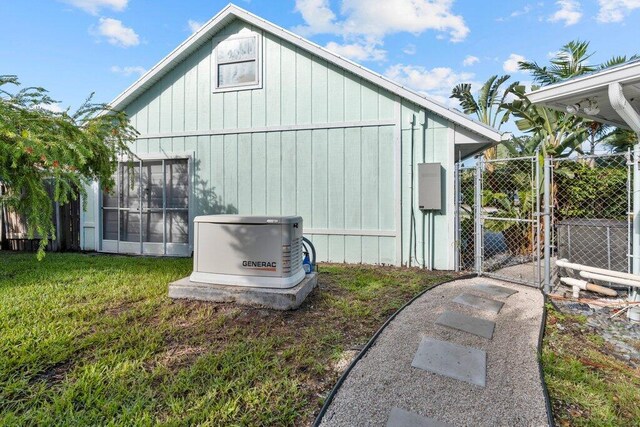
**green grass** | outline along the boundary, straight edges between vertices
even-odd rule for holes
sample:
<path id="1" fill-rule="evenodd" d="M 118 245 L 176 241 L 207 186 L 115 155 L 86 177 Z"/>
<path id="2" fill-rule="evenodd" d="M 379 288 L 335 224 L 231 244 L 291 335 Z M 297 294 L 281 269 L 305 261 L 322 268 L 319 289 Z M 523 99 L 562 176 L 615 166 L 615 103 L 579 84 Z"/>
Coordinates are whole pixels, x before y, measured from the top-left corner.
<path id="1" fill-rule="evenodd" d="M 584 325 L 587 319 L 583 316 L 574 316 L 560 313 L 549 305 L 547 327 L 543 347 L 542 359 L 545 377 L 552 403 L 555 420 L 558 426 L 640 426 L 640 371 L 617 359 L 607 351 L 608 345 L 601 336 L 588 332 Z"/>
<path id="2" fill-rule="evenodd" d="M 364 344 L 389 315 L 418 292 L 450 277 L 418 270 L 334 265 L 321 266 L 320 285 L 298 311 L 282 312 L 240 306 L 189 301 L 173 301 L 167 298 L 167 283 L 191 273 L 191 259 L 148 258 L 82 254 L 49 254 L 39 263 L 32 254 L 0 253 L 0 425 L 149 425 L 153 424 L 258 425 L 296 425 L 309 423 L 320 408 L 323 398 L 339 376 L 331 364 L 345 351 Z"/>

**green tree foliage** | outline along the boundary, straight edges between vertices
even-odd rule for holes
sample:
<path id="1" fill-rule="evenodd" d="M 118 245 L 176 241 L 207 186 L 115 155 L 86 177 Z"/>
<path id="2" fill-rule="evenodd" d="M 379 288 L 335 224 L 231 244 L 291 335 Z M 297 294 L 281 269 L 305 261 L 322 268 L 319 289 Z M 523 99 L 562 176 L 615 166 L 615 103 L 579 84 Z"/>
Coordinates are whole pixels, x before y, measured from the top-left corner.
<path id="1" fill-rule="evenodd" d="M 502 87 L 509 79 L 510 75 L 493 75 L 483 84 L 478 93 L 477 100 L 472 93 L 472 85 L 468 83 L 460 83 L 453 88 L 450 97 L 457 99 L 465 114 L 471 115 L 475 115 L 480 122 L 498 129 L 509 120 L 510 111 L 502 106 L 511 90 L 518 85 L 518 82 L 513 82 L 505 88 Z M 485 152 L 486 159 L 495 159 L 497 156 L 497 147 L 492 147 Z"/>
<path id="2" fill-rule="evenodd" d="M 561 162 L 563 166 L 557 169 L 554 176 L 555 194 L 557 208 L 555 214 L 558 220 L 573 218 L 597 218 L 623 220 L 627 219 L 627 167 L 625 157 L 620 157 L 614 161 L 610 160 L 606 163 L 595 158 L 595 165 L 585 161 L 573 161 Z"/>
<path id="3" fill-rule="evenodd" d="M 138 135 L 124 113 L 112 111 L 107 105 L 92 103 L 90 98 L 73 114 L 68 111 L 54 112 L 47 107 L 54 103 L 44 88 L 29 87 L 18 90 L 19 82 L 16 76 L 0 76 L 0 180 L 8 190 L 1 197 L 0 201 L 10 210 L 19 214 L 25 219 L 29 238 L 37 236 L 41 239 L 38 254 L 40 260 L 44 255 L 44 250 L 50 238 L 55 238 L 55 229 L 52 220 L 52 201 L 47 191 L 47 184 L 53 187 L 53 201 L 63 204 L 85 193 L 84 187 L 91 181 L 99 181 L 108 190 L 114 186 L 112 176 L 115 171 L 117 158 L 122 155 L 131 156 L 128 145 Z"/>
<path id="4" fill-rule="evenodd" d="M 575 151 L 582 152 L 582 145 L 586 140 L 591 142 L 591 153 L 595 153 L 595 146 L 600 142 L 605 142 L 611 133 L 614 138 L 609 139 L 614 142 L 619 142 L 618 134 L 614 135 L 615 129 L 608 126 L 560 111 L 548 109 L 531 103 L 525 95 L 525 87 L 517 86 L 511 91 L 516 99 L 503 105 L 516 119 L 516 125 L 520 131 L 527 133 L 531 136 L 531 141 L 539 146 L 542 155 L 567 156 Z M 518 63 L 521 70 L 530 72 L 534 83 L 532 90 L 548 85 L 621 64 L 629 60 L 638 59 L 636 55 L 630 57 L 622 56 L 615 56 L 600 64 L 590 64 L 589 60 L 593 54 L 589 52 L 589 42 L 576 40 L 563 45 L 550 61 L 549 65 L 542 65 L 532 61 L 525 61 Z"/>
<path id="5" fill-rule="evenodd" d="M 529 71 L 533 78 L 533 82 L 540 86 L 544 86 L 556 83 L 597 70 L 601 66 L 591 65 L 587 62 L 593 54 L 588 52 L 589 46 L 589 42 L 577 40 L 571 41 L 560 48 L 551 59 L 549 65 L 540 66 L 536 61 L 523 61 L 519 63 L 519 68 L 524 71 Z"/>
<path id="6" fill-rule="evenodd" d="M 518 129 L 530 137 L 527 141 L 529 149 L 534 147 L 540 149 L 541 155 L 566 156 L 576 151 L 581 152 L 581 144 L 588 138 L 588 129 L 583 118 L 547 108 L 532 104 L 525 94 L 525 86 L 519 85 L 512 90 L 515 99 L 503 106 L 510 111 L 516 119 L 515 123 Z M 537 89 L 534 85 L 533 90 Z"/>
<path id="7" fill-rule="evenodd" d="M 450 98 L 454 98 L 458 100 L 465 114 L 471 115 L 475 115 L 480 122 L 499 129 L 509 118 L 509 111 L 503 109 L 502 105 L 505 103 L 506 97 L 510 90 L 518 84 L 518 82 L 511 83 L 505 90 L 501 87 L 511 77 L 508 75 L 501 76 L 493 75 L 483 84 L 478 93 L 477 99 L 475 99 L 472 93 L 472 86 L 468 83 L 462 83 L 455 86 L 452 90 Z"/>
<path id="8" fill-rule="evenodd" d="M 634 147 L 638 142 L 638 137 L 636 133 L 630 130 L 616 128 L 599 139 L 598 142 L 608 146 L 611 151 L 616 153 L 625 152 Z"/>

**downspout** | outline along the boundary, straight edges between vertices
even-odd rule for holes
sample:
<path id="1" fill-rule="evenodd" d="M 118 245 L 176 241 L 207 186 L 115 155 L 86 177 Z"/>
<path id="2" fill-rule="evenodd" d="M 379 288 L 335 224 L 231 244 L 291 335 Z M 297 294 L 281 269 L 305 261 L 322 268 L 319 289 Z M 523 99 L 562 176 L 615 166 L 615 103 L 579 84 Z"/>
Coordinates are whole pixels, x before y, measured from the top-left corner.
<path id="1" fill-rule="evenodd" d="M 415 256 L 415 242 L 416 238 L 415 233 L 416 224 L 415 226 L 414 195 L 414 132 L 415 114 L 410 114 L 408 117 L 408 122 L 410 126 L 410 155 L 409 172 L 410 176 L 409 180 L 410 198 L 410 215 L 409 238 L 409 249 L 408 266 L 412 267 L 412 257 Z M 417 262 L 417 255 L 416 260 Z"/>
<path id="2" fill-rule="evenodd" d="M 608 94 L 609 100 L 613 108 L 635 133 L 640 141 L 640 116 L 637 111 L 633 108 L 624 95 L 622 87 L 618 82 L 608 84 Z M 640 274 L 640 172 L 634 166 L 633 177 L 633 215 L 632 246 L 633 250 L 632 269 L 633 274 Z M 640 307 L 634 307 L 628 311 L 628 316 L 630 320 L 640 321 Z M 640 301 L 640 293 L 637 288 L 632 288 L 628 301 L 636 302 Z M 638 160 L 640 157 L 640 142 L 634 146 L 634 165 L 638 165 Z"/>

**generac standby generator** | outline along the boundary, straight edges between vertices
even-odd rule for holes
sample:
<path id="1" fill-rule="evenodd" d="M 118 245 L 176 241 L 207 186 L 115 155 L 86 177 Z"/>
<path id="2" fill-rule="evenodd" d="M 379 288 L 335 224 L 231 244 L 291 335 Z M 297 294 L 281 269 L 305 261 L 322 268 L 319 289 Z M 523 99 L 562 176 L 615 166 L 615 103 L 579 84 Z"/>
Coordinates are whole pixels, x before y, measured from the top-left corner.
<path id="1" fill-rule="evenodd" d="M 194 268 L 190 278 L 191 282 L 266 288 L 287 288 L 294 287 L 304 279 L 305 275 L 302 264 L 302 218 L 298 216 L 282 216 L 278 217 L 225 215 L 197 216 L 194 220 Z"/>

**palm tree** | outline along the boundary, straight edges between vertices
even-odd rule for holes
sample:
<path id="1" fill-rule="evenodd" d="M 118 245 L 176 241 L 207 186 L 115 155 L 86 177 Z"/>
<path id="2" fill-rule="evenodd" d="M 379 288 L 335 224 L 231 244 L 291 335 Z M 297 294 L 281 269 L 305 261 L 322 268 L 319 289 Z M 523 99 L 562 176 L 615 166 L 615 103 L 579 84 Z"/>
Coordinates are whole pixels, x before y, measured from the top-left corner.
<path id="1" fill-rule="evenodd" d="M 504 91 L 501 86 L 511 77 L 508 75 L 493 75 L 483 84 L 478 93 L 477 99 L 473 97 L 471 84 L 467 83 L 460 83 L 453 88 L 450 98 L 457 99 L 465 114 L 471 115 L 475 115 L 480 122 L 498 129 L 509 120 L 510 112 L 502 107 L 506 100 L 507 95 L 519 82 L 511 83 Z M 497 147 L 492 147 L 485 152 L 486 159 L 495 159 L 497 156 Z"/>
<path id="2" fill-rule="evenodd" d="M 575 151 L 581 152 L 581 144 L 587 139 L 588 129 L 584 124 L 583 118 L 532 104 L 525 94 L 526 88 L 522 85 L 517 85 L 511 92 L 516 99 L 502 105 L 516 117 L 515 124 L 520 131 L 530 134 L 526 145 L 528 152 L 538 147 L 542 156 L 552 155 L 557 156 L 568 155 Z M 533 91 L 538 87 L 534 86 Z"/>
<path id="3" fill-rule="evenodd" d="M 577 40 L 571 41 L 563 46 L 559 50 L 550 61 L 550 65 L 541 66 L 536 62 L 525 61 L 519 62 L 519 69 L 525 71 L 529 71 L 533 77 L 533 82 L 541 86 L 545 86 L 598 70 L 599 66 L 589 65 L 588 62 L 593 53 L 588 53 L 589 42 Z"/>

